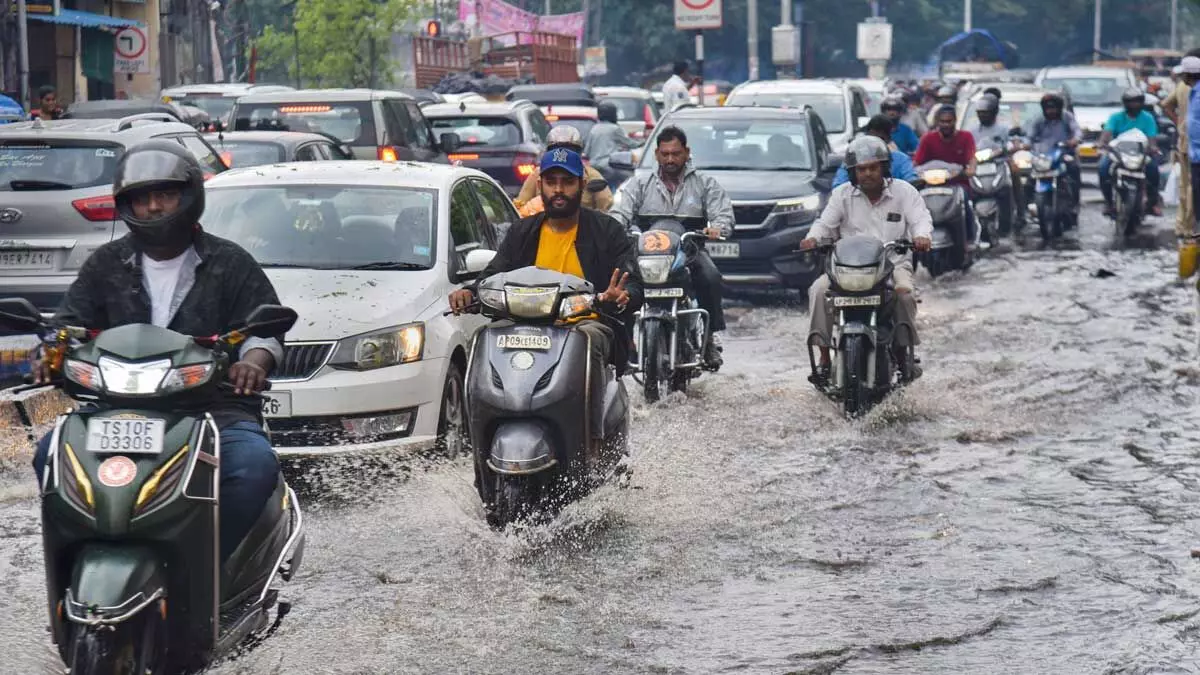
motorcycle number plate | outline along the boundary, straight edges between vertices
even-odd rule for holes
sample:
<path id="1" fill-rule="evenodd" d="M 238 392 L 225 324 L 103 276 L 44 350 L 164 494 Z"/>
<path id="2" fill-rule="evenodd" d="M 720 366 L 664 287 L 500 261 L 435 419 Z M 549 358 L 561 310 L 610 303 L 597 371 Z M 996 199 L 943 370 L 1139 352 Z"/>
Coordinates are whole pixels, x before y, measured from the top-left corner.
<path id="1" fill-rule="evenodd" d="M 144 454 L 151 455 L 162 453 L 166 426 L 166 420 L 145 419 L 99 418 L 93 417 L 88 421 L 85 450 L 94 453 Z"/>
<path id="2" fill-rule="evenodd" d="M 998 170 L 997 165 L 989 163 L 987 164 L 981 164 L 977 166 L 976 173 L 977 176 L 988 176 L 995 175 Z"/>
<path id="3" fill-rule="evenodd" d="M 657 298 L 681 298 L 684 294 L 684 288 L 646 288 L 643 292 L 644 298 L 648 299 Z"/>
<path id="4" fill-rule="evenodd" d="M 853 307 L 876 306 L 881 305 L 881 296 L 873 295 L 875 296 L 837 296 L 833 297 L 833 303 L 835 307 Z"/>
<path id="5" fill-rule="evenodd" d="M 920 191 L 923 196 L 928 195 L 944 195 L 948 196 L 953 194 L 954 192 L 953 188 L 945 187 L 934 187 L 932 188 L 927 188 Z"/>
<path id="6" fill-rule="evenodd" d="M 498 336 L 497 347 L 503 349 L 538 350 L 546 351 L 550 349 L 552 345 L 550 337 L 545 335 L 505 334 Z"/>
<path id="7" fill-rule="evenodd" d="M 715 259 L 735 259 L 740 257 L 740 244 L 736 242 L 708 242 L 706 247 L 711 257 Z"/>
<path id="8" fill-rule="evenodd" d="M 1124 177 L 1142 179 L 1146 177 L 1144 171 L 1132 171 L 1121 168 L 1117 169 L 1118 176 Z"/>

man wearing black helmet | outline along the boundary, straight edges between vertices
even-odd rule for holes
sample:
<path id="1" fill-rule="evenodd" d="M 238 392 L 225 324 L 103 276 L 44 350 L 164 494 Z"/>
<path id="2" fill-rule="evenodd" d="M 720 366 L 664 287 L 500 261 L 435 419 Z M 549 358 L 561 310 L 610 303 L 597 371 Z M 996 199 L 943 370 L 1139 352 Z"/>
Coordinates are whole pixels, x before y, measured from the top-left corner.
<path id="1" fill-rule="evenodd" d="M 1146 208 L 1156 216 L 1162 216 L 1162 209 L 1159 203 L 1159 191 L 1160 171 L 1154 156 L 1159 154 L 1156 142 L 1159 127 L 1153 114 L 1144 109 L 1145 95 L 1140 89 L 1130 87 L 1124 91 L 1121 98 L 1124 110 L 1112 114 L 1105 124 L 1098 145 L 1103 148 L 1114 138 L 1128 131 L 1136 129 L 1142 132 L 1149 141 L 1147 149 L 1153 158 L 1145 166 L 1146 186 Z M 1105 201 L 1104 214 L 1110 216 L 1114 215 L 1110 156 L 1106 153 L 1100 160 L 1098 171 L 1099 185 Z"/>
<path id="2" fill-rule="evenodd" d="M 192 337 L 222 334 L 241 327 L 256 306 L 279 303 L 273 286 L 252 256 L 235 244 L 202 231 L 199 222 L 205 207 L 204 181 L 201 167 L 188 150 L 174 140 L 151 140 L 130 148 L 117 164 L 112 191 L 117 211 L 129 230 L 128 234 L 97 249 L 88 257 L 57 311 L 55 322 L 102 330 L 129 324 L 154 324 Z M 282 357 L 282 335 L 274 339 L 248 338 L 234 355 L 229 374 L 230 392 L 210 410 L 220 430 L 220 555 L 226 560 L 250 529 L 277 484 L 279 464 L 262 427 L 260 401 L 250 395 L 263 391 L 269 374 Z M 41 477 L 49 448 L 48 435 L 39 445 L 33 464 Z M 35 377 L 40 383 L 49 379 L 44 365 L 35 364 Z"/>
<path id="3" fill-rule="evenodd" d="M 881 102 L 880 111 L 892 122 L 891 141 L 895 143 L 897 150 L 910 156 L 916 152 L 920 140 L 913 129 L 902 121 L 905 112 L 907 107 L 901 98 L 894 96 L 889 96 Z"/>

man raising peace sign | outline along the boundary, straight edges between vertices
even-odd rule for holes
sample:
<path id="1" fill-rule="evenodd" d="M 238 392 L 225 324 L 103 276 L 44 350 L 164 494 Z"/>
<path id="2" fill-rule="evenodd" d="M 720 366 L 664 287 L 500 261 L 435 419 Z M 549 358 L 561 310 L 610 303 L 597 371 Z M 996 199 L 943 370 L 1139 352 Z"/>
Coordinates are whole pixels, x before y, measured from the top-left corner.
<path id="1" fill-rule="evenodd" d="M 587 279 L 600 292 L 595 299 L 606 316 L 580 321 L 575 327 L 589 336 L 593 369 L 601 369 L 612 362 L 620 375 L 628 362 L 632 315 L 643 305 L 642 282 L 638 268 L 635 248 L 622 225 L 603 213 L 582 207 L 584 166 L 579 152 L 559 146 L 546 152 L 541 161 L 539 182 L 544 212 L 524 219 L 511 226 L 495 257 L 481 274 L 480 279 L 499 273 L 534 265 Z M 474 285 L 450 293 L 450 306 L 458 314 L 475 301 Z"/>

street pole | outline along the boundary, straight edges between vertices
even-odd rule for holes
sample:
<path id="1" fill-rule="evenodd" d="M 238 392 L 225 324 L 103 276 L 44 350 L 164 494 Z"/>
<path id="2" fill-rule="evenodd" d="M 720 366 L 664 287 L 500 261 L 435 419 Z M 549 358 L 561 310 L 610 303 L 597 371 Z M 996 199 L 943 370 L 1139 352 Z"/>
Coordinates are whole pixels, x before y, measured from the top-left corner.
<path id="1" fill-rule="evenodd" d="M 1171 0 L 1170 19 L 1170 50 L 1178 50 L 1178 0 Z"/>
<path id="2" fill-rule="evenodd" d="M 544 15 L 549 16 L 551 13 L 551 0 L 544 0 Z"/>
<path id="3" fill-rule="evenodd" d="M 964 0 L 964 25 L 963 32 L 969 32 L 972 28 L 972 0 Z"/>
<path id="4" fill-rule="evenodd" d="M 29 51 L 26 0 L 17 0 L 18 59 L 19 71 L 21 104 L 25 111 L 31 111 L 30 85 L 29 78 Z"/>
<path id="5" fill-rule="evenodd" d="M 695 35 L 695 58 L 697 65 L 697 75 L 699 79 L 698 90 L 698 100 L 700 106 L 704 106 L 704 78 L 703 73 L 704 49 L 703 32 L 698 30 Z"/>
<path id="6" fill-rule="evenodd" d="M 1093 52 L 1093 62 L 1098 58 L 1098 53 L 1101 48 L 1101 40 L 1102 0 L 1095 0 L 1094 27 Z"/>
<path id="7" fill-rule="evenodd" d="M 757 0 L 747 0 L 747 41 L 749 72 L 748 79 L 752 81 L 758 80 L 759 76 L 759 63 L 758 16 Z"/>

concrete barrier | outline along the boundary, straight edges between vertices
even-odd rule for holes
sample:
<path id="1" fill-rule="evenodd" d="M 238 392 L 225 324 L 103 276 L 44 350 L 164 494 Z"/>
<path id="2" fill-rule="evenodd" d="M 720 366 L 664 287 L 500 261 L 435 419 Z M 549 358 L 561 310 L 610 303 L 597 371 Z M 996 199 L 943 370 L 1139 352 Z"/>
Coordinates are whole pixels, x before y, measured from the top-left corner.
<path id="1" fill-rule="evenodd" d="M 9 392 L 0 392 L 0 462 L 8 463 L 26 461 L 32 457 L 33 445 L 30 441 L 30 432 L 36 438 L 47 431 L 58 415 L 73 409 L 75 403 L 58 389 L 50 388 L 40 388 L 13 394 Z"/>

